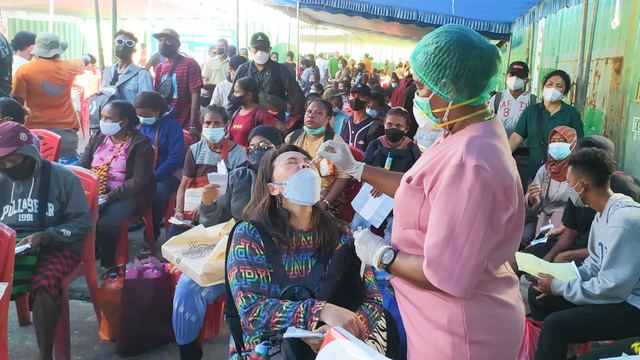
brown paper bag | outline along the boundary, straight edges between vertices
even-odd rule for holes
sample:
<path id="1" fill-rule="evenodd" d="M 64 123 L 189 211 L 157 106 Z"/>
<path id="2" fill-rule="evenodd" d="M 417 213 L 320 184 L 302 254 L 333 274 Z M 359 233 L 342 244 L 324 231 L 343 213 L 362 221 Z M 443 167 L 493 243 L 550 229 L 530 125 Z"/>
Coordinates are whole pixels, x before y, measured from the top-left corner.
<path id="1" fill-rule="evenodd" d="M 233 219 L 228 222 L 220 224 L 207 228 L 202 225 L 195 227 L 180 235 L 174 237 L 162 245 L 162 255 L 170 262 L 190 278 L 203 287 L 224 283 L 225 254 L 228 235 L 236 223 Z"/>

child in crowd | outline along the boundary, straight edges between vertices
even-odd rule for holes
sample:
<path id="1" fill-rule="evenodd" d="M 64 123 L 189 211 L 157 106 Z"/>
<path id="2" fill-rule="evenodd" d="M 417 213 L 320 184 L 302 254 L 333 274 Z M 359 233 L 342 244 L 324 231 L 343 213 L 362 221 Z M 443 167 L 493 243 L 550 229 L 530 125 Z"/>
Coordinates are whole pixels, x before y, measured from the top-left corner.
<path id="1" fill-rule="evenodd" d="M 364 162 L 368 165 L 384 168 L 389 171 L 400 172 L 405 172 L 409 170 L 421 155 L 420 151 L 417 145 L 406 135 L 409 130 L 410 122 L 410 116 L 407 110 L 400 107 L 394 107 L 388 113 L 384 124 L 385 134 L 370 143 L 367 148 L 365 154 Z M 366 228 L 372 226 L 369 222 L 363 218 L 360 214 L 356 213 L 351 225 L 353 230 L 358 230 L 358 227 Z M 391 214 L 386 220 L 386 227 L 384 232 L 387 243 L 390 243 L 393 218 Z M 370 194 L 374 197 L 379 197 L 382 193 L 380 190 L 373 188 Z"/>
<path id="2" fill-rule="evenodd" d="M 564 360 L 576 344 L 592 341 L 616 340 L 638 335 L 638 325 L 640 321 L 640 264 L 638 257 L 640 246 L 637 236 L 640 231 L 640 204 L 621 194 L 614 194 L 610 187 L 610 181 L 615 169 L 615 162 L 608 152 L 598 149 L 586 149 L 578 152 L 569 159 L 567 177 L 569 197 L 576 207 L 589 207 L 597 211 L 588 240 L 589 256 L 578 269 L 579 277 L 568 281 L 562 281 L 546 274 L 540 274 L 541 279 L 529 289 L 529 302 L 532 316 L 535 320 L 544 322 L 540 335 L 535 360 Z"/>

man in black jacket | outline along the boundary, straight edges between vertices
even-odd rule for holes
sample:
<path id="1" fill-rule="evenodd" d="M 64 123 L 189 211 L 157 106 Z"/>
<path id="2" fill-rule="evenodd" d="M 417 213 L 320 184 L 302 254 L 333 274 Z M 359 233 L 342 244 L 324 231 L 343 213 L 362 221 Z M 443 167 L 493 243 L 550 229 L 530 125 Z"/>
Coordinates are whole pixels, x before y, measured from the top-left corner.
<path id="1" fill-rule="evenodd" d="M 291 107 L 291 110 L 288 123 L 285 119 L 285 115 L 283 111 L 274 116 L 280 121 L 276 126 L 282 129 L 291 131 L 301 127 L 304 114 L 304 105 L 305 103 L 304 94 L 294 77 L 286 66 L 273 61 L 269 58 L 271 50 L 269 38 L 263 33 L 260 32 L 253 34 L 250 43 L 250 50 L 252 54 L 253 60 L 240 66 L 236 73 L 235 81 L 245 77 L 252 77 L 258 84 L 261 91 L 261 104 L 266 94 L 274 95 L 282 99 L 287 100 Z M 263 108 L 267 109 L 266 104 L 262 104 Z M 230 111 L 235 111 L 236 109 L 229 108 Z"/>

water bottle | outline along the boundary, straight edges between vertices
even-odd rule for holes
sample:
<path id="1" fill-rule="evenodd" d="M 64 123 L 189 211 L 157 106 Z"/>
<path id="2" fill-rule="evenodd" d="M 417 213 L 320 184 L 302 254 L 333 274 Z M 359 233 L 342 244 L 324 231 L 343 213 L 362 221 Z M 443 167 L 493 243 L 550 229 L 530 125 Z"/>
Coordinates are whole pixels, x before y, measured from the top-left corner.
<path id="1" fill-rule="evenodd" d="M 257 345 L 252 351 L 249 356 L 249 359 L 254 360 L 270 360 L 269 356 L 268 355 L 269 347 L 270 343 L 266 341 L 262 343 Z"/>
<path id="2" fill-rule="evenodd" d="M 389 152 L 388 154 L 385 162 L 384 169 L 388 171 L 389 171 L 391 167 L 392 161 L 393 160 Z"/>

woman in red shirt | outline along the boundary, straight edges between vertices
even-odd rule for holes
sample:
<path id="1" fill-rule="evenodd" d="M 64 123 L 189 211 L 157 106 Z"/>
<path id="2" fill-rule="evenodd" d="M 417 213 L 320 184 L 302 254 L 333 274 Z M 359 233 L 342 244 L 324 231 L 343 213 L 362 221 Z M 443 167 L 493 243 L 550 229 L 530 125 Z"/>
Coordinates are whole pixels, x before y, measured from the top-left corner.
<path id="1" fill-rule="evenodd" d="M 275 117 L 266 111 L 261 107 L 259 98 L 260 90 L 256 81 L 251 78 L 242 78 L 235 82 L 233 94 L 229 98 L 230 103 L 240 107 L 232 116 L 229 126 L 228 135 L 229 139 L 244 147 L 247 143 L 250 132 L 256 127 L 260 125 L 275 125 L 277 121 Z"/>

